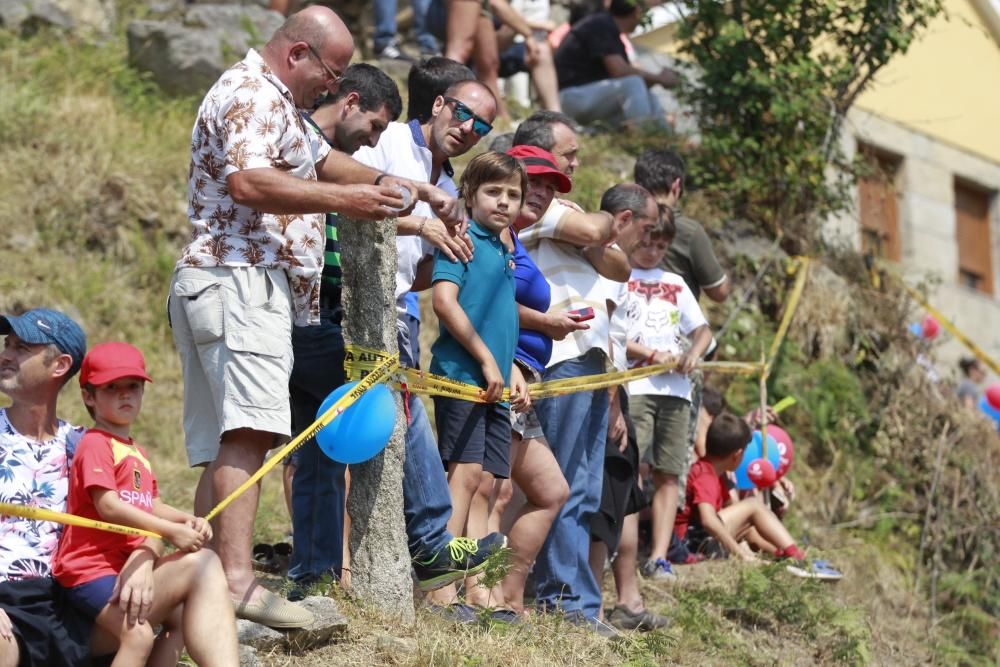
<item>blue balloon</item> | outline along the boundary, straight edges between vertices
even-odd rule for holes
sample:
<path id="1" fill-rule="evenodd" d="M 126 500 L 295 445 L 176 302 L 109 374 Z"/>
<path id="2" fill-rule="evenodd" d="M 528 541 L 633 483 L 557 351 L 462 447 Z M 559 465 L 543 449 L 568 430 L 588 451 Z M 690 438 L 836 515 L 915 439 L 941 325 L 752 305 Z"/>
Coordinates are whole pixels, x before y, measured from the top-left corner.
<path id="1" fill-rule="evenodd" d="M 753 461 L 763 457 L 762 446 L 762 440 L 760 431 L 754 431 L 752 439 L 745 449 L 743 458 L 735 473 L 736 487 L 740 490 L 753 490 L 755 486 L 748 476 L 747 467 Z M 769 434 L 767 440 L 767 459 L 776 471 L 780 465 L 780 454 L 776 440 Z"/>
<path id="2" fill-rule="evenodd" d="M 354 464 L 369 460 L 383 450 L 389 441 L 395 424 L 396 406 L 391 391 L 383 384 L 377 384 L 367 391 L 341 414 L 317 433 L 316 440 L 323 453 L 333 460 L 345 464 Z M 358 382 L 350 382 L 336 389 L 324 400 L 317 414 L 317 419 L 338 400 L 356 386 Z"/>
<path id="3" fill-rule="evenodd" d="M 1000 427 L 1000 411 L 993 407 L 988 401 L 985 395 L 979 399 L 979 407 L 981 411 L 996 422 Z"/>
<path id="4" fill-rule="evenodd" d="M 923 338 L 923 330 L 921 324 L 918 322 L 914 322 L 909 325 L 908 329 L 911 334 L 918 338 Z"/>

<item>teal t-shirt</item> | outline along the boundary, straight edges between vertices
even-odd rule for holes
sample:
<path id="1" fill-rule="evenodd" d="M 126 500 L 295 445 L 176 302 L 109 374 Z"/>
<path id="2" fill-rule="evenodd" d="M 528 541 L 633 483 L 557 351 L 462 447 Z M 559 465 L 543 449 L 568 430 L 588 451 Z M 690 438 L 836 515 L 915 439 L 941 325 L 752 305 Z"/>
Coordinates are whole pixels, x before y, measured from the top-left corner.
<path id="1" fill-rule="evenodd" d="M 473 259 L 467 264 L 450 260 L 439 251 L 435 253 L 432 282 L 449 281 L 459 285 L 458 302 L 480 337 L 493 355 L 503 376 L 505 385 L 509 386 L 511 366 L 513 362 L 519 331 L 519 322 L 515 298 L 514 255 L 507 251 L 499 237 L 470 220 L 469 233 L 473 247 Z M 439 337 L 432 347 L 430 372 L 484 388 L 485 382 L 480 365 L 464 347 L 441 324 Z"/>

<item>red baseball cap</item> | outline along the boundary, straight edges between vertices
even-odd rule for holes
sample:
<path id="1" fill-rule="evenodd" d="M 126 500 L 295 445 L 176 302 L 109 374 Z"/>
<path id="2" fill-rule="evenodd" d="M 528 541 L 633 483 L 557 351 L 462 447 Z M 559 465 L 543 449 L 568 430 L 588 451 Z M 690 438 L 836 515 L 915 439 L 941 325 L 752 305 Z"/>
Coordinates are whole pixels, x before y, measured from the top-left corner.
<path id="1" fill-rule="evenodd" d="M 133 377 L 140 378 L 148 382 L 152 382 L 146 371 L 143 355 L 138 349 L 131 345 L 121 342 L 109 342 L 96 345 L 84 357 L 80 373 L 80 386 L 90 385 L 98 386 L 126 377 Z"/>
<path id="2" fill-rule="evenodd" d="M 551 174 L 557 178 L 557 191 L 561 193 L 571 192 L 572 184 L 571 179 L 557 168 L 555 158 L 550 152 L 536 146 L 524 145 L 517 145 L 507 151 L 508 155 L 520 159 L 525 166 L 528 175 Z"/>

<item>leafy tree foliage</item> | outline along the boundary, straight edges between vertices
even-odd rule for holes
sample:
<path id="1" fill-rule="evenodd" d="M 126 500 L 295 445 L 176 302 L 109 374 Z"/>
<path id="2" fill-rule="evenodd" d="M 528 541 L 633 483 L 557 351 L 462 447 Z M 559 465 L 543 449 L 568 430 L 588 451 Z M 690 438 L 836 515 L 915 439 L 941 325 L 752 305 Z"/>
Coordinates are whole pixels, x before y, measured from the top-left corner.
<path id="1" fill-rule="evenodd" d="M 697 115 L 701 132 L 702 148 L 691 167 L 695 179 L 730 203 L 732 212 L 772 229 L 792 233 L 808 242 L 814 235 L 809 222 L 846 204 L 847 186 L 859 168 L 845 161 L 837 137 L 847 112 L 871 80 L 893 57 L 906 51 L 929 21 L 942 11 L 942 0 L 685 0 L 687 14 L 679 29 L 680 49 L 698 65 L 699 75 L 682 87 L 681 96 Z"/>

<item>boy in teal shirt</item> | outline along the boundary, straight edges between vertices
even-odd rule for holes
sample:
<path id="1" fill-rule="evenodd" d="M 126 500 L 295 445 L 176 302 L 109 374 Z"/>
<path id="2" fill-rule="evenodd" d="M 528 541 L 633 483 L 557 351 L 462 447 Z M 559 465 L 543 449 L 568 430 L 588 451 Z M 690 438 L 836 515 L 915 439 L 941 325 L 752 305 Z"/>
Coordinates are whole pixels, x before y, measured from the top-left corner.
<path id="1" fill-rule="evenodd" d="M 518 215 L 526 187 L 526 174 L 520 162 L 504 153 L 487 152 L 474 158 L 463 175 L 461 189 L 470 216 L 469 233 L 473 246 L 473 257 L 466 265 L 436 254 L 433 274 L 433 306 L 442 326 L 440 336 L 432 348 L 431 372 L 484 389 L 485 404 L 444 397 L 434 397 L 435 411 L 440 453 L 447 468 L 453 507 L 448 530 L 474 538 L 486 535 L 487 510 L 481 507 L 470 514 L 471 501 L 485 474 L 502 479 L 510 476 L 510 404 L 500 401 L 505 386 L 511 386 L 511 401 L 518 410 L 527 409 L 528 400 L 524 378 L 513 363 L 519 329 L 515 291 L 513 248 L 509 227 Z"/>

